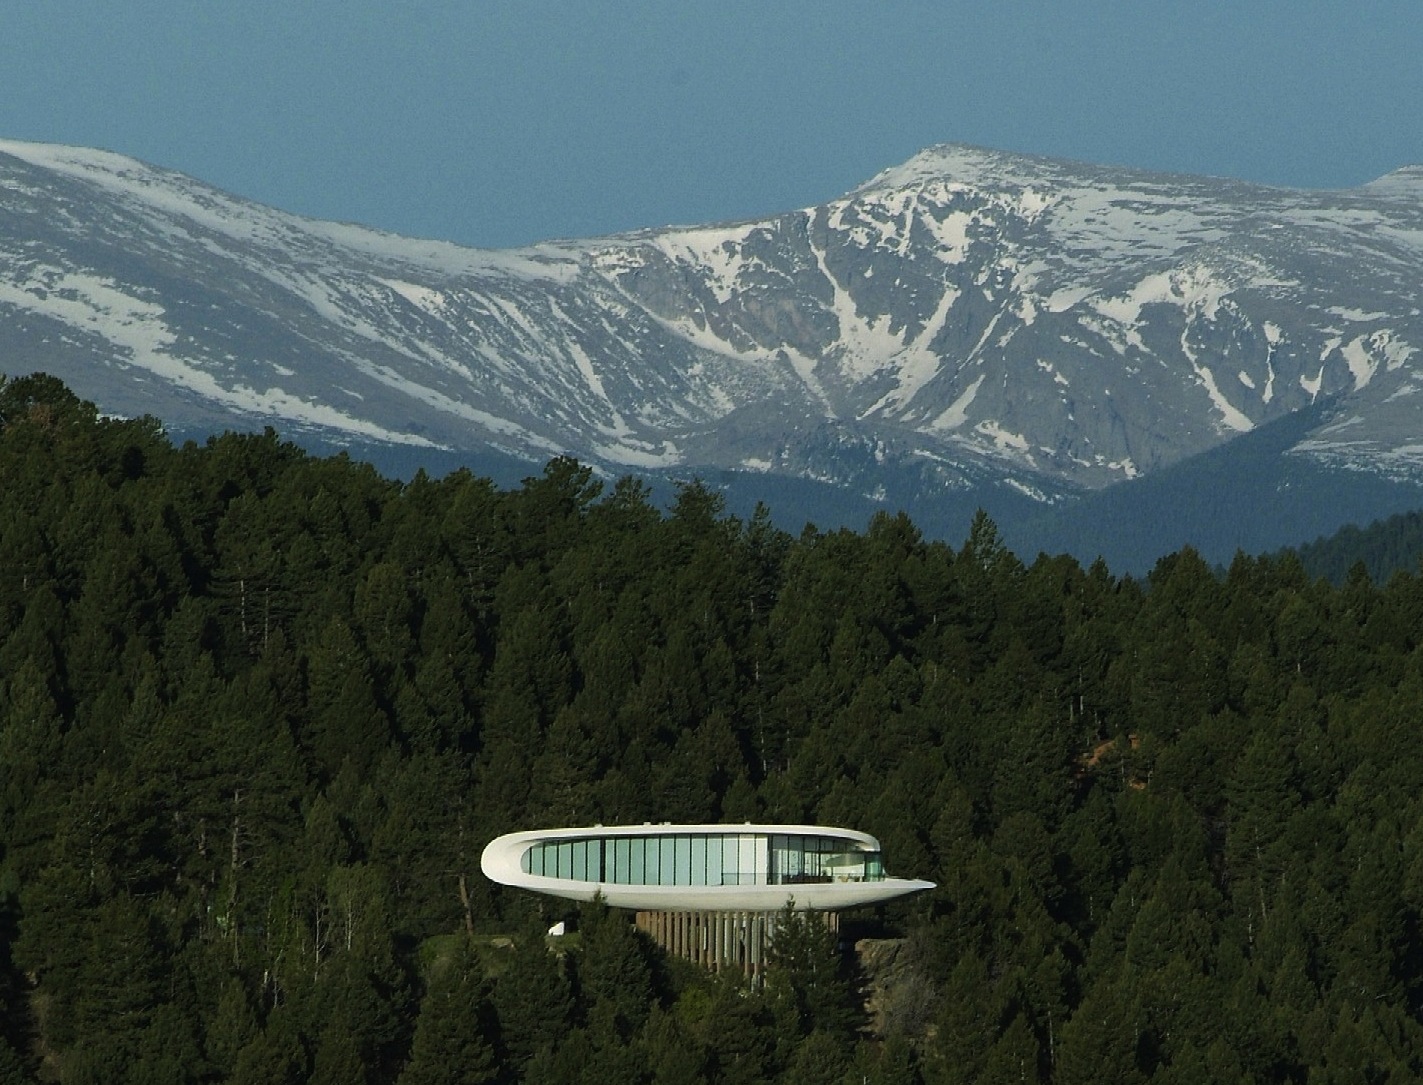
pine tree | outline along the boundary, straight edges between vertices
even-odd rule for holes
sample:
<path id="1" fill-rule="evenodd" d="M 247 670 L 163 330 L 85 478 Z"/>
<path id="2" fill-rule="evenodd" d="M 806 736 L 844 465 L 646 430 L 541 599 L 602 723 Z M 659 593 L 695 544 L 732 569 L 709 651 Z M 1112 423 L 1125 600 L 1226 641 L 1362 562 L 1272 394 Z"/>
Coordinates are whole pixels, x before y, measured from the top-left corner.
<path id="1" fill-rule="evenodd" d="M 323 779 L 333 779 L 347 761 L 360 775 L 368 771 L 390 742 L 389 721 L 378 701 L 369 659 L 345 620 L 333 616 L 324 627 L 320 640 L 312 649 L 308 664 L 310 688 L 309 725 L 303 741 Z"/>
<path id="2" fill-rule="evenodd" d="M 561 959 L 549 952 L 541 928 L 529 924 L 517 937 L 506 969 L 496 980 L 492 996 L 503 1045 L 515 1069 L 526 1066 L 539 1051 L 556 1047 L 567 1033 L 572 1023 L 574 1004 L 572 990 Z"/>
<path id="3" fill-rule="evenodd" d="M 399 1085 L 479 1085 L 497 1080 L 498 1074 L 494 1050 L 487 1036 L 490 1009 L 483 985 L 481 962 L 467 941 L 461 940 L 448 959 L 435 962 L 419 1011 L 409 1059 L 398 1080 Z"/>
<path id="4" fill-rule="evenodd" d="M 583 951 L 578 966 L 579 986 L 589 1021 L 600 1023 L 625 1042 L 644 1024 L 654 1000 L 652 974 L 647 943 L 629 921 L 626 913 L 608 909 L 598 901 L 580 909 L 580 927 L 583 938 Z"/>
<path id="5" fill-rule="evenodd" d="M 342 1024 L 333 1022 L 323 1030 L 316 1046 L 309 1085 L 360 1085 L 371 1080 L 370 1068 L 365 1063 L 358 1038 Z"/>
<path id="6" fill-rule="evenodd" d="M 802 1038 L 797 1046 L 789 1067 L 780 1079 L 788 1085 L 841 1085 L 849 1065 L 843 1039 L 816 1029 Z"/>
<path id="7" fill-rule="evenodd" d="M 307 1060 L 297 1037 L 284 1028 L 274 1028 L 269 1024 L 268 1029 L 255 1035 L 241 1050 L 229 1080 L 232 1085 L 296 1085 L 307 1080 Z M 350 1085 L 360 1085 L 358 1080 Z"/>
<path id="8" fill-rule="evenodd" d="M 786 1003 L 803 1036 L 818 1031 L 843 1043 L 848 1043 L 859 1023 L 850 987 L 841 974 L 841 959 L 835 934 L 826 924 L 822 915 L 796 910 L 792 901 L 776 917 L 768 952 L 768 989 L 774 997 Z"/>

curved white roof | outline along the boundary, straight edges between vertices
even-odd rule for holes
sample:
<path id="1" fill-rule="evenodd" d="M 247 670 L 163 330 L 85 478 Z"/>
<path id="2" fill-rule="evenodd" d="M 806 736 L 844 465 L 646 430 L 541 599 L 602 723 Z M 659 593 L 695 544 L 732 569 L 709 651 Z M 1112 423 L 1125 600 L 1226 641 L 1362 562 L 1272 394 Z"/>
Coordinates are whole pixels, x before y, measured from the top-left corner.
<path id="1" fill-rule="evenodd" d="M 762 824 L 697 824 L 647 823 L 639 825 L 595 826 L 524 831 L 500 836 L 483 849 L 480 868 L 491 881 L 570 900 L 590 901 L 600 896 L 609 906 L 646 911 L 776 911 L 790 902 L 799 910 L 838 910 L 887 900 L 935 887 L 932 882 L 889 877 L 843 878 L 775 884 L 672 885 L 656 884 L 631 884 L 548 876 L 525 871 L 522 860 L 526 852 L 536 845 L 563 841 L 668 836 L 797 836 L 831 838 L 848 846 L 846 850 L 878 854 L 881 845 L 873 836 L 849 829 L 808 825 Z"/>

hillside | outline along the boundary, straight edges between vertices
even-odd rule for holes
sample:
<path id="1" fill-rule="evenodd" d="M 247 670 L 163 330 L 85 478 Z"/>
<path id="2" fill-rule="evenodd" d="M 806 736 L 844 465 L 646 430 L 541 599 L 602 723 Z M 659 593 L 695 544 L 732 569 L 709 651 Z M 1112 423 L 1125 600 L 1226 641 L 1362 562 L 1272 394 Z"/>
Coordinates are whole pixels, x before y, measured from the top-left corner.
<path id="1" fill-rule="evenodd" d="M 631 480 L 605 490 L 585 466 L 560 458 L 512 491 L 463 472 L 396 483 L 345 457 L 315 458 L 269 432 L 173 447 L 153 422 L 104 418 L 50 378 L 0 383 L 0 1033 L 0 1080 L 87 1082 L 529 1082 L 998 1082 L 1415 1080 L 1423 1070 L 1423 766 L 1415 731 L 1423 698 L 1422 579 L 1312 581 L 1294 557 L 1238 558 L 1223 575 L 1186 550 L 1138 580 L 1061 557 L 1018 562 L 985 516 L 958 547 L 925 540 L 908 517 L 878 516 L 865 531 L 777 532 L 765 517 L 729 518 L 706 486 L 685 485 L 665 513 Z M 894 982 L 913 1002 L 880 999 L 874 1036 L 819 924 L 791 931 L 778 967 L 757 990 L 668 963 L 615 914 L 586 913 L 576 946 L 551 954 L 542 935 L 559 906 L 487 884 L 476 870 L 482 844 L 514 827 L 658 821 L 845 824 L 880 838 L 889 870 L 936 881 L 937 890 L 850 920 L 896 940 Z"/>
<path id="2" fill-rule="evenodd" d="M 1297 548 L 1299 560 L 1309 575 L 1325 578 L 1337 585 L 1345 583 L 1359 565 L 1375 583 L 1382 583 L 1398 573 L 1417 574 L 1423 567 L 1423 512 L 1412 510 L 1361 526 L 1351 525 L 1327 537 L 1322 536 Z"/>

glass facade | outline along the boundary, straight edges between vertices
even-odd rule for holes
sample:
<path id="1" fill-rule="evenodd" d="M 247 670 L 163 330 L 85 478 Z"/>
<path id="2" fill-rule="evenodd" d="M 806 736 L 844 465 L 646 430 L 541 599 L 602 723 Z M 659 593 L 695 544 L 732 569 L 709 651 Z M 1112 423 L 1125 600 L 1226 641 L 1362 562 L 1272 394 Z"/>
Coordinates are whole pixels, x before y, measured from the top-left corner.
<path id="1" fill-rule="evenodd" d="M 855 841 L 835 837 L 788 834 L 719 833 L 715 834 L 658 834 L 554 840 L 531 845 L 521 857 L 521 868 L 528 874 L 608 884 L 685 886 L 774 885 L 840 881 L 875 881 L 885 879 L 880 852 L 861 851 Z"/>

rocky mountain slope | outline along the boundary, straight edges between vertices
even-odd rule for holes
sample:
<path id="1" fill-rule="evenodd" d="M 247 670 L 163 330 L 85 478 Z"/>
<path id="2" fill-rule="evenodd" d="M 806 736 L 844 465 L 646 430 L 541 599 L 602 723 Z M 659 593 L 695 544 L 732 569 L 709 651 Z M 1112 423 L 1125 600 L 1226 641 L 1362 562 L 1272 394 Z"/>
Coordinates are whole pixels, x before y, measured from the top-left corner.
<path id="1" fill-rule="evenodd" d="M 615 472 L 721 470 L 815 480 L 895 506 L 997 491 L 1051 504 L 1180 463 L 1304 408 L 1330 404 L 1287 455 L 1404 480 L 1423 477 L 1423 168 L 1409 167 L 1354 190 L 1318 192 L 1098 167 L 950 145 L 930 149 L 831 203 L 741 224 L 675 228 L 492 253 L 289 216 L 113 153 L 0 141 L 0 372 L 51 371 L 110 413 L 151 413 L 184 430 L 272 425 L 288 434 L 456 453 L 491 449 L 532 463 L 566 451 Z"/>

